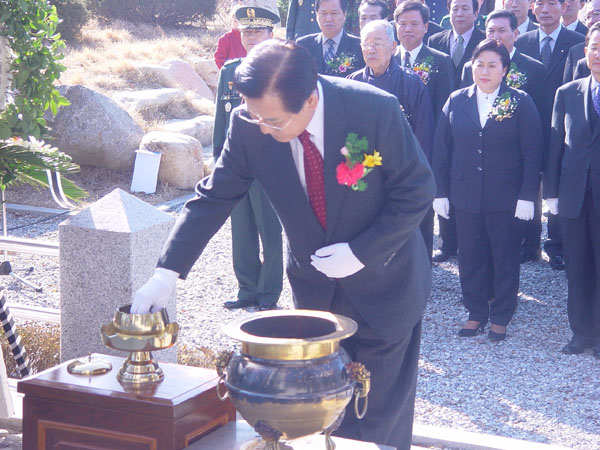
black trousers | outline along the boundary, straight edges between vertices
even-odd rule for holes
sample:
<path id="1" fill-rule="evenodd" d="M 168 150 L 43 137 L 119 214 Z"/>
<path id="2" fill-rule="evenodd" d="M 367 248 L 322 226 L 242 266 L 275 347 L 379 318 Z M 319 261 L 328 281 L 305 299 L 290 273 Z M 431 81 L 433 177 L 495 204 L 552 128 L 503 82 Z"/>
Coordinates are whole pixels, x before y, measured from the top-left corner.
<path id="1" fill-rule="evenodd" d="M 568 298 L 567 307 L 570 326 L 574 335 L 591 341 L 595 344 L 600 344 L 600 213 L 594 208 L 592 190 L 587 189 L 580 216 L 575 219 L 560 218 L 564 244 L 565 269 L 568 283 Z"/>
<path id="2" fill-rule="evenodd" d="M 510 211 L 478 213 L 474 213 L 459 209 L 455 209 L 458 243 L 460 250 L 458 257 L 459 267 L 459 275 L 464 303 L 469 313 L 469 319 L 487 324 L 488 318 L 493 324 L 505 326 L 509 323 L 516 309 L 520 274 L 520 246 L 522 234 L 522 221 L 514 217 L 514 212 Z M 489 297 L 492 291 L 495 296 L 494 300 Z"/>
<path id="3" fill-rule="evenodd" d="M 544 250 L 549 257 L 559 256 L 563 256 L 563 244 L 560 229 L 560 221 L 558 216 L 550 214 L 548 217 L 547 226 L 547 238 L 544 244 Z"/>
<path id="4" fill-rule="evenodd" d="M 521 248 L 521 252 L 529 254 L 539 252 L 541 244 L 542 222 L 541 211 L 542 213 L 542 201 L 541 190 L 540 190 L 537 198 L 534 203 L 534 219 L 527 221 L 523 224 L 523 239 Z"/>
<path id="5" fill-rule="evenodd" d="M 446 219 L 438 215 L 439 223 L 439 235 L 442 239 L 442 245 L 440 248 L 442 251 L 454 254 L 457 252 L 457 238 L 456 221 L 454 211 L 454 207 L 451 203 L 450 207 L 449 218 L 450 219 Z"/>
<path id="6" fill-rule="evenodd" d="M 434 216 L 434 212 L 432 208 L 431 208 L 423 219 L 420 225 L 420 229 L 424 240 L 428 256 L 429 254 L 430 263 L 432 262 L 433 242 Z"/>
<path id="7" fill-rule="evenodd" d="M 341 427 L 333 434 L 341 437 L 377 443 L 377 444 L 393 446 L 400 450 L 409 450 L 411 446 L 415 396 L 421 332 L 421 320 L 416 324 L 411 334 L 396 342 L 390 342 L 381 338 L 376 331 L 369 326 L 347 299 L 342 290 L 338 288 L 331 306 L 331 312 L 349 317 L 358 323 L 358 330 L 355 335 L 341 342 L 342 347 L 348 352 L 352 360 L 364 364 L 371 374 L 371 388 L 368 398 L 368 408 L 365 417 L 359 420 L 355 417 L 353 399 L 347 407 Z"/>

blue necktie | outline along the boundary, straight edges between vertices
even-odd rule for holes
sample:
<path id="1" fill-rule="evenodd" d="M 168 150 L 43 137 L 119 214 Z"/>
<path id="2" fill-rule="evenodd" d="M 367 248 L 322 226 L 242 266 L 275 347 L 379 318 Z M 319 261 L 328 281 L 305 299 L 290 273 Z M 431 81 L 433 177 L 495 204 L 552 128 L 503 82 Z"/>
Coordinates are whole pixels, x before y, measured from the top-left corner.
<path id="1" fill-rule="evenodd" d="M 596 87 L 593 91 L 592 99 L 594 108 L 597 114 L 600 116 L 600 86 L 596 86 Z"/>
<path id="2" fill-rule="evenodd" d="M 335 57 L 334 45 L 335 43 L 332 39 L 328 39 L 326 42 L 327 47 L 325 55 L 325 62 L 327 63 L 333 60 Z"/>
<path id="3" fill-rule="evenodd" d="M 543 43 L 540 54 L 541 58 L 541 61 L 544 65 L 547 68 L 550 62 L 552 50 L 551 49 L 550 43 L 553 39 L 549 36 L 547 36 L 543 39 Z"/>

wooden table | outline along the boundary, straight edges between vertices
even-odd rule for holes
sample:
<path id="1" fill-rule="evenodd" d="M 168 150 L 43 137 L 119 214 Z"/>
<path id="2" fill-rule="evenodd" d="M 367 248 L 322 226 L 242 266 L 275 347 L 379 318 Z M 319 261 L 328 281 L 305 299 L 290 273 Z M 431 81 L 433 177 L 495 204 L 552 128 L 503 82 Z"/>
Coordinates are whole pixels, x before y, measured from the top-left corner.
<path id="1" fill-rule="evenodd" d="M 71 375 L 66 370 L 67 362 L 19 382 L 17 391 L 24 394 L 23 405 L 23 448 L 29 450 L 64 450 L 87 449 L 132 450 L 181 450 L 203 436 L 235 419 L 235 410 L 230 401 L 221 402 L 216 395 L 217 373 L 213 370 L 163 363 L 159 364 L 166 376 L 163 381 L 147 392 L 126 390 L 115 378 L 125 358 L 97 354 L 91 356 L 97 356 L 112 362 L 113 369 L 104 375 L 89 376 Z"/>

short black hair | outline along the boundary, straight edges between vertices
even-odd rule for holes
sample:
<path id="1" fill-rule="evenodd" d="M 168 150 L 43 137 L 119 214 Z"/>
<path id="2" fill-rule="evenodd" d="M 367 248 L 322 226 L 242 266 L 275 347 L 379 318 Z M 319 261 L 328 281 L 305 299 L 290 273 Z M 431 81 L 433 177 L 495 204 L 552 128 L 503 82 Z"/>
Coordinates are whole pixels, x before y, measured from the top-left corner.
<path id="1" fill-rule="evenodd" d="M 508 68 L 510 65 L 510 55 L 507 49 L 503 45 L 492 39 L 485 39 L 479 43 L 473 51 L 471 60 L 472 65 L 482 52 L 487 51 L 491 51 L 498 54 L 500 57 L 503 68 Z"/>
<path id="2" fill-rule="evenodd" d="M 381 10 L 380 17 L 382 19 L 386 19 L 389 13 L 388 6 L 386 2 L 382 0 L 362 0 L 362 1 L 359 6 L 359 10 L 362 5 L 368 4 L 366 5 L 376 6 L 380 7 L 380 12 Z"/>
<path id="3" fill-rule="evenodd" d="M 472 0 L 472 4 L 473 10 L 474 13 L 478 13 L 479 9 L 479 4 L 478 0 Z M 452 0 L 447 0 L 447 8 L 449 12 L 450 12 Z M 563 1 L 565 0 L 561 0 Z"/>
<path id="4" fill-rule="evenodd" d="M 338 0 L 341 8 L 345 13 L 347 10 L 347 0 Z M 315 3 L 315 11 L 318 11 L 323 0 L 316 0 Z"/>
<path id="5" fill-rule="evenodd" d="M 424 24 L 428 24 L 430 15 L 428 6 L 418 1 L 409 0 L 400 4 L 394 11 L 394 20 L 397 24 L 399 16 L 405 12 L 410 11 L 418 11 L 421 15 Z"/>
<path id="6" fill-rule="evenodd" d="M 237 68 L 234 77 L 234 87 L 243 96 L 254 99 L 260 98 L 269 92 L 278 96 L 286 110 L 291 113 L 298 113 L 302 108 L 305 102 L 317 87 L 317 69 L 313 57 L 306 49 L 290 41 L 287 42 L 271 39 L 261 43 L 254 47 Z"/>
<path id="7" fill-rule="evenodd" d="M 509 20 L 509 25 L 513 31 L 517 29 L 518 25 L 518 21 L 514 13 L 508 10 L 504 9 L 498 9 L 500 10 L 495 10 L 488 14 L 486 20 L 485 24 L 486 28 L 490 20 L 494 19 L 505 18 Z"/>
<path id="8" fill-rule="evenodd" d="M 596 31 L 600 31 L 600 22 L 596 22 L 590 27 L 586 34 L 585 41 L 585 46 L 587 49 L 590 40 L 591 38 L 592 33 Z"/>

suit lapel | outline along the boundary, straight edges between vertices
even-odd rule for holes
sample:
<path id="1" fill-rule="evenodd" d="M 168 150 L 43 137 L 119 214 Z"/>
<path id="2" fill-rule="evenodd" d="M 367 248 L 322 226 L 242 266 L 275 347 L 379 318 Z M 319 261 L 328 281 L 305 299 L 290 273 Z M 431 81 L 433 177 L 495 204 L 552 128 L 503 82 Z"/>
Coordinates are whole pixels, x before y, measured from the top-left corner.
<path id="1" fill-rule="evenodd" d="M 316 38 L 317 44 L 316 48 L 317 52 L 317 55 L 313 55 L 318 65 L 317 70 L 320 73 L 326 73 L 325 67 L 324 56 L 324 37 L 322 33 L 319 33 Z"/>
<path id="2" fill-rule="evenodd" d="M 324 98 L 324 121 L 325 125 L 324 132 L 324 170 L 326 201 L 327 228 L 326 233 L 326 242 L 330 238 L 333 231 L 342 206 L 344 198 L 350 188 L 339 184 L 336 175 L 336 167 L 344 160 L 344 156 L 339 152 L 344 145 L 348 133 L 347 126 L 349 119 L 340 98 L 333 85 L 321 78 Z"/>
<path id="3" fill-rule="evenodd" d="M 551 56 L 547 72 L 548 75 L 554 70 L 564 56 L 565 51 L 566 53 L 565 36 L 564 29 L 561 28 L 561 30 L 558 36 L 553 50 Z"/>
<path id="4" fill-rule="evenodd" d="M 539 29 L 529 37 L 528 35 L 527 47 L 529 47 L 529 53 L 524 52 L 533 58 L 541 62 L 540 46 L 539 41 Z"/>
<path id="5" fill-rule="evenodd" d="M 491 126 L 494 124 L 498 123 L 499 124 L 501 122 L 494 120 L 496 119 L 491 119 L 488 115 L 488 117 L 485 124 L 484 125 L 483 129 L 486 130 Z M 500 96 L 506 92 L 508 88 L 504 81 L 503 83 L 502 81 L 498 94 L 498 98 Z"/>
<path id="6" fill-rule="evenodd" d="M 447 54 L 451 56 L 451 46 L 450 46 L 452 30 L 448 30 L 442 37 L 442 42 L 441 42 L 443 47 L 442 51 Z"/>
<path id="7" fill-rule="evenodd" d="M 477 106 L 476 85 L 472 84 L 466 92 L 467 100 L 463 105 L 466 115 L 471 119 L 478 129 L 481 129 L 481 125 Z"/>
<path id="8" fill-rule="evenodd" d="M 600 135 L 600 118 L 597 118 L 595 127 L 592 130 L 591 125 L 592 122 L 589 114 L 592 107 L 593 109 L 594 107 L 592 100 L 591 87 L 592 81 L 592 77 L 591 75 L 584 80 L 584 81 L 580 86 L 580 90 L 578 94 L 583 97 L 584 119 L 590 124 L 591 142 L 593 143 Z"/>
<path id="9" fill-rule="evenodd" d="M 464 51 L 463 57 L 460 63 L 459 67 L 463 67 L 465 63 L 471 59 L 472 53 L 479 41 L 477 40 L 481 32 L 476 28 L 474 28 L 470 39 Z"/>

